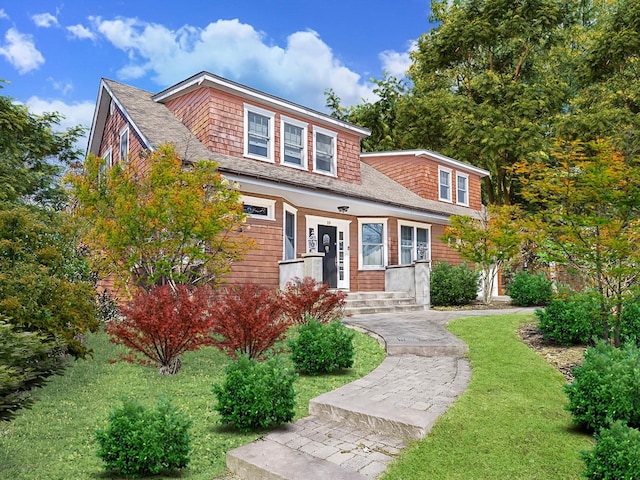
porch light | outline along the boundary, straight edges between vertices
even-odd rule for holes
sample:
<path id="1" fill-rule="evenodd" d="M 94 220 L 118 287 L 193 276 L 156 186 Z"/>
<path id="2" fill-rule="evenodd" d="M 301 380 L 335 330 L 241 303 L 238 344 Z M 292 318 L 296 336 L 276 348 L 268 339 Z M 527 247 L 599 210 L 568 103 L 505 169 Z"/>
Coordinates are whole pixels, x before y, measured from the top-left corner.
<path id="1" fill-rule="evenodd" d="M 344 214 L 345 212 L 346 214 L 349 209 L 349 206 L 345 205 L 341 205 L 343 206 L 338 206 L 337 208 L 339 212 Z"/>

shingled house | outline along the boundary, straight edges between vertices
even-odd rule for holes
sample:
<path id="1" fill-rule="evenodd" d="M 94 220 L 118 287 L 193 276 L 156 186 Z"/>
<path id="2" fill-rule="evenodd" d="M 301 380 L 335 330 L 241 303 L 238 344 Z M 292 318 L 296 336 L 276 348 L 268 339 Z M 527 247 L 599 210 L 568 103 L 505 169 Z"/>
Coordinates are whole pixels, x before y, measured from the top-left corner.
<path id="1" fill-rule="evenodd" d="M 87 152 L 106 158 L 112 163 L 138 158 L 140 153 L 164 143 L 173 143 L 184 160 L 209 159 L 217 162 L 220 172 L 231 181 L 238 183 L 250 227 L 242 233 L 255 239 L 258 246 L 233 266 L 228 282 L 232 284 L 251 281 L 274 287 L 282 286 L 290 278 L 311 275 L 333 287 L 350 291 L 382 291 L 401 286 L 408 276 L 416 276 L 415 267 L 438 259 L 458 263 L 457 254 L 440 240 L 450 215 L 469 215 L 481 210 L 480 182 L 489 172 L 425 149 L 361 154 L 360 141 L 369 131 L 319 112 L 206 72 L 202 72 L 156 94 L 106 79 L 101 80 Z"/>

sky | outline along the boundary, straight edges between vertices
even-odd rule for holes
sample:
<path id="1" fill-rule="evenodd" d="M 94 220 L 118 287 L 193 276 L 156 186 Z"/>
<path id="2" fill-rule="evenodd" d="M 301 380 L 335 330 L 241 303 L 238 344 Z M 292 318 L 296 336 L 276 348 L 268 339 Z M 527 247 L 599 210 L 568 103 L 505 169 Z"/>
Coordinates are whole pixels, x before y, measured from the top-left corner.
<path id="1" fill-rule="evenodd" d="M 397 0 L 393 2 L 377 0 L 321 0 L 311 1 L 275 0 L 158 0 L 108 1 L 86 0 L 4 0 L 0 5 L 0 79 L 7 81 L 0 93 L 28 106 L 33 113 L 58 111 L 66 117 L 61 126 L 83 125 L 90 128 L 100 80 L 105 77 L 156 93 L 201 71 L 207 71 L 317 110 L 326 111 L 324 90 L 332 88 L 346 106 L 373 99 L 371 78 L 381 79 L 384 71 L 401 78 L 410 64 L 409 54 L 419 36 L 429 31 L 430 0 Z"/>

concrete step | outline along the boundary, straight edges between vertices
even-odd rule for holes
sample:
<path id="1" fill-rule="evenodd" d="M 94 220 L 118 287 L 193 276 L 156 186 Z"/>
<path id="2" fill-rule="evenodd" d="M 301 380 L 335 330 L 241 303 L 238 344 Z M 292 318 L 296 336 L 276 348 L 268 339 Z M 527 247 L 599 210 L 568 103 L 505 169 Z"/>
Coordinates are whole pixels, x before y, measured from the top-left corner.
<path id="1" fill-rule="evenodd" d="M 351 307 L 347 306 L 345 308 L 345 314 L 351 316 L 373 314 L 393 313 L 404 312 L 415 312 L 424 311 L 425 307 L 422 305 L 396 305 L 374 306 Z"/>
<path id="2" fill-rule="evenodd" d="M 301 479 L 308 480 L 367 480 L 377 478 L 406 445 L 404 440 L 385 436 L 373 431 L 335 422 L 321 420 L 313 416 L 309 416 L 290 424 L 280 427 L 254 443 L 240 447 L 227 453 L 227 468 L 242 480 L 297 480 Z"/>
<path id="3" fill-rule="evenodd" d="M 352 292 L 347 295 L 345 307 L 345 313 L 350 316 L 357 315 L 387 313 L 424 311 L 424 305 L 416 305 L 414 297 L 408 297 L 406 292 Z"/>

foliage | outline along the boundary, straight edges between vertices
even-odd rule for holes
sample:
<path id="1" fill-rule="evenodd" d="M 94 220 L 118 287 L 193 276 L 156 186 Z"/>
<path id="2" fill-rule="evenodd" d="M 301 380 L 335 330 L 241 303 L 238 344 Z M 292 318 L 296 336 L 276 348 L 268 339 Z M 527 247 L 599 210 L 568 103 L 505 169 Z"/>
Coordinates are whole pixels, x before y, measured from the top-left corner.
<path id="1" fill-rule="evenodd" d="M 605 340 L 612 336 L 615 344 L 619 345 L 620 316 L 624 300 L 633 285 L 637 283 L 640 261 L 640 251 L 637 247 L 640 240 L 640 169 L 637 161 L 627 159 L 605 139 L 586 143 L 574 141 L 558 143 L 552 153 L 553 162 L 535 162 L 518 167 L 527 179 L 523 194 L 537 212 L 531 216 L 533 230 L 545 233 L 546 243 L 540 247 L 545 249 L 550 259 L 578 270 L 584 278 L 591 280 L 601 299 L 600 316 Z M 613 306 L 615 312 L 612 333 L 609 318 Z"/>
<path id="2" fill-rule="evenodd" d="M 103 461 L 108 472 L 129 476 L 155 475 L 163 471 L 173 471 L 185 468 L 189 463 L 190 441 L 189 430 L 193 422 L 168 401 L 160 400 L 153 410 L 147 408 L 136 401 L 124 397 L 122 407 L 115 409 L 109 416 L 109 425 L 104 429 L 100 429 L 95 432 L 95 437 L 99 445 L 98 455 Z"/>
<path id="3" fill-rule="evenodd" d="M 519 252 L 522 239 L 521 232 L 517 222 L 518 208 L 511 206 L 491 206 L 477 217 L 465 216 L 450 216 L 450 224 L 446 229 L 443 239 L 460 254 L 463 259 L 472 263 L 482 269 L 483 286 L 483 300 L 485 304 L 491 304 L 494 281 L 497 274 L 506 264 L 515 260 Z"/>
<path id="4" fill-rule="evenodd" d="M 560 296 L 551 300 L 544 310 L 537 309 L 535 313 L 539 320 L 538 328 L 542 332 L 545 339 L 551 340 L 560 345 L 588 344 L 592 342 L 594 338 L 600 337 L 602 327 L 599 318 L 599 301 L 593 294 L 585 293 L 581 294 L 576 293 L 568 295 Z"/>
<path id="5" fill-rule="evenodd" d="M 210 342 L 209 334 L 212 328 L 212 318 L 209 311 L 211 289 L 206 286 L 190 288 L 184 285 L 177 285 L 173 291 L 168 285 L 154 287 L 149 292 L 139 291 L 131 302 L 122 307 L 122 320 L 112 321 L 105 327 L 114 343 L 126 346 L 130 351 L 129 356 L 121 356 L 124 360 L 132 362 L 136 359 L 143 364 L 156 364 L 162 373 L 170 374 L 177 373 L 181 364 L 180 355 L 187 351 L 196 350 Z"/>
<path id="6" fill-rule="evenodd" d="M 147 290 L 158 284 L 169 284 L 173 287 L 179 283 L 194 285 L 219 283 L 230 267 L 231 262 L 238 259 L 248 242 L 235 232 L 245 219 L 239 199 L 240 194 L 218 171 L 215 163 L 203 160 L 185 165 L 172 146 L 163 145 L 143 160 L 118 164 L 103 173 L 105 160 L 92 156 L 87 157 L 83 171 L 69 177 L 76 202 L 75 215 L 84 222 L 85 229 L 84 240 L 92 252 L 93 267 L 103 276 L 114 275 L 127 290 L 134 284 Z"/>
<path id="7" fill-rule="evenodd" d="M 263 362 L 256 361 L 243 354 L 227 367 L 225 381 L 221 384 L 214 384 L 213 392 L 217 399 L 216 411 L 220 414 L 222 423 L 232 425 L 239 430 L 244 431 L 267 428 L 291 421 L 294 416 L 295 394 L 293 385 L 296 378 L 295 374 L 284 367 L 279 357 L 273 357 Z"/>
<path id="8" fill-rule="evenodd" d="M 306 374 L 314 375 L 333 372 L 337 370 L 350 368 L 353 364 L 354 351 L 353 342 L 354 333 L 337 320 L 327 324 L 321 323 L 314 319 L 310 319 L 307 324 L 300 326 L 298 337 L 290 340 L 288 344 L 291 350 L 291 358 L 297 369 Z"/>
<path id="9" fill-rule="evenodd" d="M 627 342 L 631 342 L 640 347 L 640 299 L 637 294 L 632 297 L 627 299 L 624 303 L 622 312 L 620 318 L 620 339 L 622 343 Z"/>
<path id="10" fill-rule="evenodd" d="M 622 420 L 632 427 L 640 427 L 640 397 L 637 393 L 640 389 L 640 348 L 630 343 L 618 348 L 601 341 L 586 351 L 582 365 L 574 368 L 574 382 L 565 386 L 569 402 L 567 408 L 571 414 L 574 422 L 596 431 L 609 425 L 612 421 Z"/>
<path id="11" fill-rule="evenodd" d="M 341 291 L 331 291 L 328 284 L 318 282 L 309 276 L 301 280 L 296 278 L 288 283 L 281 295 L 281 301 L 284 307 L 284 313 L 291 323 L 301 325 L 307 322 L 309 318 L 314 318 L 317 322 L 326 323 L 341 319 L 344 315 L 344 310 L 346 294 Z"/>
<path id="12" fill-rule="evenodd" d="M 212 307 L 212 315 L 213 319 L 212 330 L 214 337 L 211 343 L 235 359 L 238 353 L 245 354 L 252 359 L 262 359 L 277 341 L 283 338 L 290 323 L 283 318 L 283 304 L 276 294 L 267 288 L 254 283 L 245 284 L 228 288 L 218 294 Z"/>
<path id="13" fill-rule="evenodd" d="M 15 418 L 19 409 L 31 407 L 33 400 L 31 389 L 43 386 L 51 375 L 61 373 L 66 365 L 65 358 L 59 353 L 63 350 L 59 342 L 47 341 L 42 335 L 33 332 L 17 330 L 15 326 L 8 323 L 0 316 L 0 421 L 7 421 Z"/>
<path id="14" fill-rule="evenodd" d="M 536 274 L 532 274 L 525 271 L 520 271 L 515 276 L 512 282 L 508 287 L 508 293 L 514 303 L 521 306 L 535 306 L 548 304 L 553 294 L 552 283 L 542 271 Z"/>
<path id="15" fill-rule="evenodd" d="M 116 299 L 111 295 L 109 291 L 106 289 L 96 295 L 96 317 L 104 324 L 119 319 L 120 313 L 120 309 Z"/>
<path id="16" fill-rule="evenodd" d="M 430 288 L 431 304 L 435 306 L 465 305 L 477 299 L 479 275 L 477 271 L 472 270 L 465 264 L 454 266 L 442 261 L 436 261 L 431 269 Z"/>
<path id="17" fill-rule="evenodd" d="M 584 452 L 582 456 L 585 463 L 584 477 L 590 480 L 608 480 L 640 478 L 640 430 L 630 427 L 619 421 L 615 421 L 607 428 L 601 429 L 596 435 L 596 446 L 590 451 Z"/>

